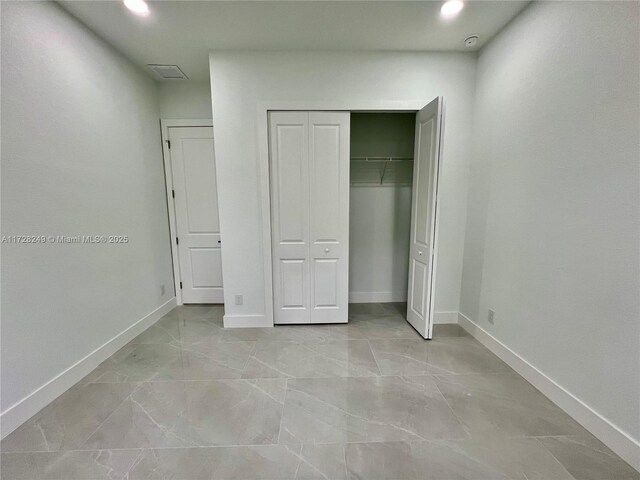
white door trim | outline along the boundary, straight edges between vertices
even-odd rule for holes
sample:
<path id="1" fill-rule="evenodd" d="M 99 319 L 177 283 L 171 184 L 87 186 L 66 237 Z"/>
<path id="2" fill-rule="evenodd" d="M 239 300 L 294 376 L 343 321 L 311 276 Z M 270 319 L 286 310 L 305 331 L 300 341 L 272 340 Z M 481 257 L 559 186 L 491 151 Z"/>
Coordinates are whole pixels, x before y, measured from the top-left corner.
<path id="1" fill-rule="evenodd" d="M 273 292 L 272 259 L 270 182 L 269 159 L 268 112 L 273 111 L 362 111 L 374 111 L 405 112 L 410 111 L 417 112 L 434 99 L 429 97 L 428 99 L 405 101 L 312 101 L 257 101 L 258 154 L 257 158 L 259 177 L 259 196 L 261 203 L 261 214 L 260 218 L 263 244 L 263 261 L 265 321 L 260 323 L 274 326 L 274 311 Z"/>
<path id="2" fill-rule="evenodd" d="M 170 240 L 173 268 L 174 286 L 177 305 L 183 305 L 180 284 L 181 279 L 176 240 L 177 234 L 175 205 L 172 200 L 173 182 L 170 151 L 168 147 L 169 133 L 169 128 L 176 127 L 213 127 L 213 119 L 160 119 L 163 157 L 166 191 L 166 198 L 168 214 L 168 220 L 170 232 Z"/>

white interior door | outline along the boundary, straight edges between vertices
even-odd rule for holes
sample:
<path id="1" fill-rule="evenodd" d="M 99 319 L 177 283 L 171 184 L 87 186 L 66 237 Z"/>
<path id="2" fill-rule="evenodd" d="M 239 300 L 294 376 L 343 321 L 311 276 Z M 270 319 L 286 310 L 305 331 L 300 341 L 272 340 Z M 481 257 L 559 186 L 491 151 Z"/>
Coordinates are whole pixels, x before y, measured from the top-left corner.
<path id="1" fill-rule="evenodd" d="M 441 162 L 440 157 L 442 122 L 442 98 L 438 97 L 416 114 L 416 127 L 412 203 L 407 312 L 407 319 L 424 338 L 432 338 L 434 307 L 435 273 L 437 246 L 438 181 Z"/>
<path id="2" fill-rule="evenodd" d="M 215 163 L 212 127 L 171 127 L 169 132 L 171 164 L 176 218 L 177 244 L 179 263 L 179 273 L 182 290 L 182 303 L 223 303 L 223 290 L 221 256 L 221 240 L 219 226 Z"/>
<path id="3" fill-rule="evenodd" d="M 272 234 L 274 308 L 275 324 L 310 323 L 342 323 L 347 321 L 348 299 L 349 112 L 271 112 L 269 116 Z"/>

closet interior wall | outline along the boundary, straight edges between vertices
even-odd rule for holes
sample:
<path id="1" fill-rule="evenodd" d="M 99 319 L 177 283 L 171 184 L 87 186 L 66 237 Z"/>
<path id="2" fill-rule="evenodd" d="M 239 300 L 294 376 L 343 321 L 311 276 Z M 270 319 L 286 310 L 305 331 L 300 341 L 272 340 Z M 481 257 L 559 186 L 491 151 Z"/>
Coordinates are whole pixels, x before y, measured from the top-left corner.
<path id="1" fill-rule="evenodd" d="M 407 290 L 412 182 L 415 128 L 415 113 L 352 112 L 351 116 L 350 165 L 350 228 L 349 269 L 349 303 L 406 302 Z"/>

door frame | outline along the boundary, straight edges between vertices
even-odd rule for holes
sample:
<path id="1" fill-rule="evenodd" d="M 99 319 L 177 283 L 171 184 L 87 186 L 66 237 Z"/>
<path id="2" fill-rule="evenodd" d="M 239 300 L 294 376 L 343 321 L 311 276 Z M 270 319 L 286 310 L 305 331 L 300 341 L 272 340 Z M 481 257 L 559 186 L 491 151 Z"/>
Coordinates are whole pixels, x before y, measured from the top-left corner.
<path id="1" fill-rule="evenodd" d="M 174 287 L 177 306 L 183 305 L 181 288 L 180 287 L 181 277 L 178 253 L 178 247 L 176 241 L 177 236 L 176 215 L 172 192 L 173 186 L 171 156 L 169 146 L 169 129 L 183 127 L 209 127 L 213 128 L 213 119 L 160 119 L 163 158 L 167 208 L 173 271 Z"/>
<path id="2" fill-rule="evenodd" d="M 273 275 L 271 228 L 271 205 L 269 152 L 268 115 L 269 111 L 347 111 L 351 113 L 355 111 L 404 112 L 416 112 L 432 101 L 435 97 L 424 100 L 394 101 L 263 101 L 257 102 L 258 155 L 259 187 L 262 239 L 263 250 L 264 298 L 265 312 L 264 319 L 250 326 L 274 326 Z M 436 216 L 436 229 L 437 227 L 438 216 Z"/>

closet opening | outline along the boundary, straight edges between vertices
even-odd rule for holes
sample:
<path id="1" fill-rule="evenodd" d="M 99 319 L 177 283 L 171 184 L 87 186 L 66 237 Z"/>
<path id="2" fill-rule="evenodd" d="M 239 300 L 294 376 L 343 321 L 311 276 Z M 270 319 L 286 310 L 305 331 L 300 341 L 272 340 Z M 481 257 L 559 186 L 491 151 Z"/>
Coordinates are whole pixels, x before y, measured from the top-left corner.
<path id="1" fill-rule="evenodd" d="M 443 99 L 439 96 L 416 111 L 321 111 L 315 110 L 268 111 L 269 184 L 271 219 L 271 254 L 274 324 L 308 324 L 347 323 L 359 314 L 370 319 L 386 313 L 406 313 L 405 318 L 426 340 L 432 337 L 437 255 L 438 195 L 443 117 Z"/>
<path id="2" fill-rule="evenodd" d="M 378 316 L 401 315 L 406 318 L 407 307 L 409 267 L 412 196 L 414 161 L 416 112 L 351 112 L 350 158 L 349 273 L 349 320 L 375 322 Z"/>

